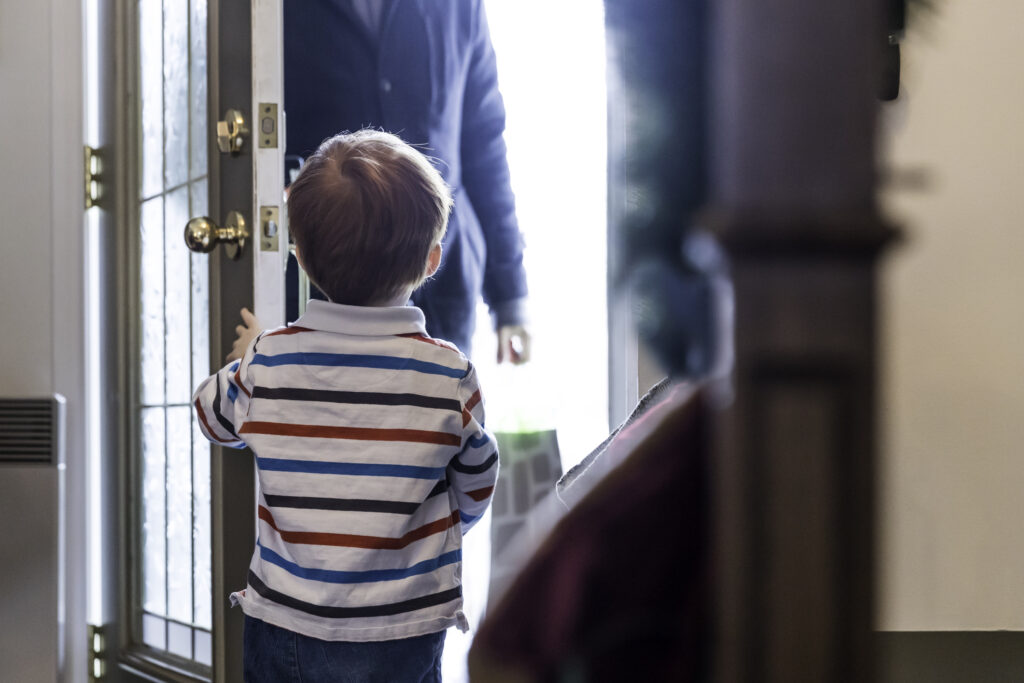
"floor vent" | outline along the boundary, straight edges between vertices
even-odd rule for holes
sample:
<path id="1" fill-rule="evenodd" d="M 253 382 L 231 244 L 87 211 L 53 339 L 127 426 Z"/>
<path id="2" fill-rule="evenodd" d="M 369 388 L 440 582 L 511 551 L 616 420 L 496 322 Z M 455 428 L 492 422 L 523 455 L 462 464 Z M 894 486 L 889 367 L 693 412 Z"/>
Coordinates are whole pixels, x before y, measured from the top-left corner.
<path id="1" fill-rule="evenodd" d="M 24 463 L 55 464 L 59 462 L 60 445 L 59 438 L 62 428 L 64 409 L 64 399 L 60 395 L 47 398 L 0 398 L 0 463 Z"/>

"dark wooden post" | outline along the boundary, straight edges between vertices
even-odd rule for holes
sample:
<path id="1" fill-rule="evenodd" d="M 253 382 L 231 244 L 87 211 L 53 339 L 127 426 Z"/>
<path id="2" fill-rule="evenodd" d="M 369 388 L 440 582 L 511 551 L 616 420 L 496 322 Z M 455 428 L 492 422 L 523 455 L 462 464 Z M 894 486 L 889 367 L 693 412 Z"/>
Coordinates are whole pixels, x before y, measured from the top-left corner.
<path id="1" fill-rule="evenodd" d="M 711 34 L 710 207 L 707 217 L 731 257 L 736 299 L 735 402 L 718 417 L 715 457 L 715 575 L 717 580 L 715 682 L 873 681 L 872 629 L 876 261 L 891 232 L 878 217 L 875 204 L 874 129 L 880 52 L 884 36 L 880 3 L 871 1 L 723 0 L 714 3 Z"/>

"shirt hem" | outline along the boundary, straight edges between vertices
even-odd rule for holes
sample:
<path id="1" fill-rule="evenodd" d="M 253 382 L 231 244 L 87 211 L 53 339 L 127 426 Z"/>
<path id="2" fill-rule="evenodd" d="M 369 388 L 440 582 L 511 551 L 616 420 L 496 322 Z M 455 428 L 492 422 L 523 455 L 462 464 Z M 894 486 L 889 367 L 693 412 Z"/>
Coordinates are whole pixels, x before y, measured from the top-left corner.
<path id="1" fill-rule="evenodd" d="M 333 627 L 302 618 L 296 618 L 277 607 L 258 602 L 248 595 L 250 590 L 232 593 L 230 597 L 232 605 L 237 605 L 248 616 L 302 635 L 326 641 L 371 642 L 403 639 L 435 633 L 445 630 L 454 625 L 464 632 L 468 630 L 468 622 L 463 612 L 461 599 L 454 616 L 441 616 L 407 623 L 378 626 L 354 627 Z"/>

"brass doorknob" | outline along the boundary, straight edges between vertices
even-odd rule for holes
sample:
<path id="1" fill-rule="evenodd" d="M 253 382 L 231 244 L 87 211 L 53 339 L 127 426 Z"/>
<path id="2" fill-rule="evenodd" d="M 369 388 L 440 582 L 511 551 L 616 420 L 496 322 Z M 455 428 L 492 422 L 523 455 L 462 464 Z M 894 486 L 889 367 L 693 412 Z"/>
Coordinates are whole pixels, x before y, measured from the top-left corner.
<path id="1" fill-rule="evenodd" d="M 221 152 L 227 154 L 239 154 L 250 131 L 240 110 L 228 109 L 225 113 L 223 120 L 217 122 L 217 143 Z"/>
<path id="2" fill-rule="evenodd" d="M 184 236 L 187 247 L 192 251 L 200 253 L 208 253 L 213 251 L 219 243 L 223 243 L 225 247 L 225 254 L 232 259 L 237 259 L 249 235 L 244 218 L 240 212 L 233 211 L 228 214 L 224 228 L 218 227 L 209 217 L 198 217 L 191 219 L 185 227 Z"/>

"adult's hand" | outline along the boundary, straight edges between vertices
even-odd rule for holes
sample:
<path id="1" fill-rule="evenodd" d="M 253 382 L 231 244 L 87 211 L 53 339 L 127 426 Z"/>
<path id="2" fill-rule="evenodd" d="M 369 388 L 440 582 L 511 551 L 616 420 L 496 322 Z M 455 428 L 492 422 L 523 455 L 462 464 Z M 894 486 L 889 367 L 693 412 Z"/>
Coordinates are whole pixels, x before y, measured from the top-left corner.
<path id="1" fill-rule="evenodd" d="M 507 325 L 499 327 L 497 331 L 498 339 L 497 362 L 502 363 L 507 361 L 517 365 L 529 361 L 531 350 L 531 336 L 524 325 Z"/>

